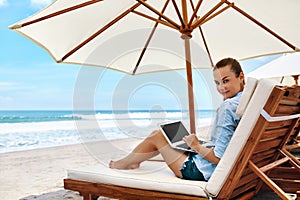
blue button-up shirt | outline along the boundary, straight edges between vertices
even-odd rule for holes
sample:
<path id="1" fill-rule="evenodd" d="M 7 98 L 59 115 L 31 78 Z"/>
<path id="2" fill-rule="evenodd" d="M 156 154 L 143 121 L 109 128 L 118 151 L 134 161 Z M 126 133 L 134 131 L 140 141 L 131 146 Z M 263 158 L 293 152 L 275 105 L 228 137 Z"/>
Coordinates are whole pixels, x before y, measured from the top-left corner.
<path id="1" fill-rule="evenodd" d="M 241 118 L 241 117 L 235 114 L 242 92 L 239 92 L 233 97 L 225 100 L 220 106 L 217 112 L 211 131 L 211 138 L 208 145 L 213 147 L 214 153 L 218 158 L 222 157 L 231 138 Z M 207 160 L 200 155 L 198 153 L 192 157 L 199 171 L 203 174 L 205 179 L 208 180 L 211 176 L 217 165 Z"/>

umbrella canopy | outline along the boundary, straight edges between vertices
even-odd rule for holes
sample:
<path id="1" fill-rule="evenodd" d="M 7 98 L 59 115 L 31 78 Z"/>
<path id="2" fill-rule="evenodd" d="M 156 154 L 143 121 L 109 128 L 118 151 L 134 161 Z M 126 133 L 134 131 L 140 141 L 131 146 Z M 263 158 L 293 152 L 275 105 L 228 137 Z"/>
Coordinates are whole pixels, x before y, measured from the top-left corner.
<path id="1" fill-rule="evenodd" d="M 58 0 L 34 15 L 9 27 L 37 43 L 48 51 L 57 62 L 73 63 L 105 67 L 131 74 L 137 74 L 186 68 L 188 83 L 190 120 L 191 132 L 195 132 L 194 123 L 194 111 L 192 73 L 192 68 L 208 68 L 221 58 L 232 57 L 239 59 L 245 59 L 269 54 L 297 51 L 300 44 L 300 38 L 297 30 L 300 25 L 300 2 L 296 0 L 288 0 L 284 1 L 278 0 L 201 0 L 159 0 L 124 0 L 120 1 L 114 0 Z"/>
<path id="2" fill-rule="evenodd" d="M 284 55 L 268 63 L 249 73 L 247 76 L 251 77 L 260 78 L 273 78 L 278 77 L 280 78 L 284 76 L 296 76 L 300 75 L 300 53 L 292 53 L 294 54 L 290 54 Z"/>

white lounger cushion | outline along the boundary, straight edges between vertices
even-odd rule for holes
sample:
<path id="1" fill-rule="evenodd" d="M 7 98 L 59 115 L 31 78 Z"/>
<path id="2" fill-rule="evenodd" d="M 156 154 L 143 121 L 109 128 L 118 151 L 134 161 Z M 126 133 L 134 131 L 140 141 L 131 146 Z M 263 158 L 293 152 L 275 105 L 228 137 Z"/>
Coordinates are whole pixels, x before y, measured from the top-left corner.
<path id="1" fill-rule="evenodd" d="M 82 169 L 74 170 L 68 170 L 68 177 L 69 179 L 85 181 L 96 183 L 101 183 L 120 186 L 138 188 L 146 190 L 150 190 L 174 193 L 176 190 L 176 193 L 186 194 L 198 196 L 206 196 L 204 189 L 207 182 L 201 181 L 190 181 L 177 178 L 164 162 L 152 161 L 147 161 L 142 163 L 139 169 L 131 170 L 113 170 L 107 167 L 100 164 L 96 166 L 87 167 Z"/>
<path id="2" fill-rule="evenodd" d="M 216 196 L 219 192 L 228 176 L 230 171 L 239 155 L 257 121 L 260 114 L 272 90 L 275 86 L 275 84 L 265 79 L 260 79 L 258 84 L 249 103 L 233 136 L 224 154 L 218 165 L 207 184 L 206 189 L 211 195 Z"/>
<path id="3" fill-rule="evenodd" d="M 235 132 L 221 160 L 212 176 L 208 182 L 183 180 L 176 177 L 166 165 L 164 162 L 157 162 L 151 161 L 143 162 L 140 168 L 133 170 L 115 170 L 111 169 L 106 166 L 100 164 L 97 166 L 87 167 L 83 169 L 73 170 L 68 170 L 68 177 L 69 179 L 100 183 L 151 190 L 192 195 L 206 197 L 208 193 L 215 197 L 219 193 L 229 173 L 240 153 L 249 136 L 268 97 L 275 85 L 269 81 L 262 78 L 259 82 L 251 99 Z"/>
<path id="4" fill-rule="evenodd" d="M 253 95 L 254 91 L 256 88 L 258 81 L 257 79 L 250 77 L 248 77 L 246 82 L 245 87 L 243 92 L 238 106 L 236 112 L 237 115 L 242 116 L 246 109 Z"/>

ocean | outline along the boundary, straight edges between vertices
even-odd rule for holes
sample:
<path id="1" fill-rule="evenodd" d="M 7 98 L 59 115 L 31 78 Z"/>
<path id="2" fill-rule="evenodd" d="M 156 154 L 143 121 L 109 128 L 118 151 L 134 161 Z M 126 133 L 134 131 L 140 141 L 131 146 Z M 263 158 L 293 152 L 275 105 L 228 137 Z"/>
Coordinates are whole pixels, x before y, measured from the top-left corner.
<path id="1" fill-rule="evenodd" d="M 12 111 L 0 111 L 0 153 L 26 150 L 74 144 L 78 144 L 83 142 L 87 142 L 103 140 L 109 140 L 133 137 L 145 137 L 154 130 L 158 128 L 158 124 L 165 121 L 182 120 L 186 125 L 188 122 L 188 113 L 184 111 L 176 110 L 161 111 L 157 110 L 150 110 L 112 111 L 100 110 L 98 111 Z M 214 110 L 201 110 L 196 112 L 197 119 L 197 127 L 205 126 L 210 124 L 215 112 Z"/>

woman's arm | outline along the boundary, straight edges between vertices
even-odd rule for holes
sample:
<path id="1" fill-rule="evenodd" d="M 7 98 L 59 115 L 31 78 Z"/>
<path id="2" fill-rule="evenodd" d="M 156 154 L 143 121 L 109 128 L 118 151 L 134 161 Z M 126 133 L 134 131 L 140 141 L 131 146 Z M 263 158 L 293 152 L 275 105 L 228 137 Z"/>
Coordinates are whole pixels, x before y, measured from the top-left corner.
<path id="1" fill-rule="evenodd" d="M 185 136 L 183 139 L 191 148 L 193 150 L 199 154 L 207 160 L 213 163 L 218 164 L 218 163 L 220 160 L 220 158 L 216 157 L 213 149 L 204 147 L 200 144 L 198 139 L 196 135 L 194 134 L 190 134 L 189 136 Z"/>

